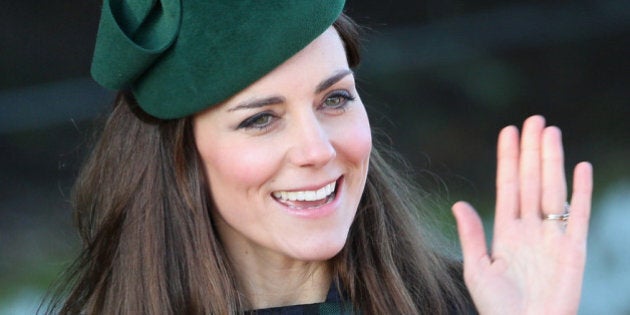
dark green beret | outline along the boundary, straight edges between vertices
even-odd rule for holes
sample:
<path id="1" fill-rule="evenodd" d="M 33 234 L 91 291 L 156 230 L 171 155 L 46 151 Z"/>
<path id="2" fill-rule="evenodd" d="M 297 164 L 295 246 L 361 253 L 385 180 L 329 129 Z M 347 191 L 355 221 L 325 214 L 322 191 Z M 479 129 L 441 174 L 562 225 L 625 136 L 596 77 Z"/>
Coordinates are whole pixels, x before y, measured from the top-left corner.
<path id="1" fill-rule="evenodd" d="M 245 88 L 269 72 L 306 46 L 328 28 L 340 14 L 345 0 L 110 0 L 104 0 L 91 70 L 92 77 L 100 84 L 111 89 L 131 89 L 139 104 L 147 113 L 162 119 L 180 118 L 202 110 L 227 99 Z"/>

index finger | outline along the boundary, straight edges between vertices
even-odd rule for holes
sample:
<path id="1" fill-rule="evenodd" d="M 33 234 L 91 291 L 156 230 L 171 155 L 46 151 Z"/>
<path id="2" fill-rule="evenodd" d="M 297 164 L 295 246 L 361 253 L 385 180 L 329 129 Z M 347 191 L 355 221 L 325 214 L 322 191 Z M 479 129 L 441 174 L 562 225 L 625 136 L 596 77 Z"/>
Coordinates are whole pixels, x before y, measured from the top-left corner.
<path id="1" fill-rule="evenodd" d="M 519 214 L 519 174 L 518 170 L 519 162 L 519 134 L 518 129 L 514 126 L 509 126 L 502 129 L 499 134 L 497 150 L 497 164 L 496 187 L 497 194 L 496 199 L 496 203 L 495 226 L 502 226 L 508 221 L 518 218 Z"/>

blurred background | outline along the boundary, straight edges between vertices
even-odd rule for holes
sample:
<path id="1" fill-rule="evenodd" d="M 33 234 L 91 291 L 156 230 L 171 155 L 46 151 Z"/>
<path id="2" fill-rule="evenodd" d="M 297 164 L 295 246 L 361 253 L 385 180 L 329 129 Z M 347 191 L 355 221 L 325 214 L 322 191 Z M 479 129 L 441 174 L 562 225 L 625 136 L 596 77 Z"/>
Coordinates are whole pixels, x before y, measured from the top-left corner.
<path id="1" fill-rule="evenodd" d="M 495 142 L 498 131 L 507 124 L 519 125 L 530 114 L 541 114 L 563 130 L 567 169 L 584 159 L 593 162 L 595 169 L 595 196 L 587 266 L 580 314 L 630 314 L 630 186 L 630 2 L 619 0 L 577 1 L 416 0 L 404 1 L 349 0 L 346 12 L 366 28 L 363 62 L 358 71 L 361 96 L 367 105 L 377 134 L 407 158 L 419 182 L 437 199 L 435 212 L 449 226 L 453 223 L 448 209 L 452 202 L 465 198 L 479 209 L 490 227 L 494 188 Z M 79 244 L 69 205 L 69 191 L 95 131 L 94 120 L 106 115 L 114 95 L 96 85 L 89 77 L 89 67 L 100 10 L 100 0 L 26 1 L 2 1 L 0 15 L 0 314 L 33 314 L 49 285 L 77 253 Z M 452 227 L 444 231 L 452 236 Z"/>

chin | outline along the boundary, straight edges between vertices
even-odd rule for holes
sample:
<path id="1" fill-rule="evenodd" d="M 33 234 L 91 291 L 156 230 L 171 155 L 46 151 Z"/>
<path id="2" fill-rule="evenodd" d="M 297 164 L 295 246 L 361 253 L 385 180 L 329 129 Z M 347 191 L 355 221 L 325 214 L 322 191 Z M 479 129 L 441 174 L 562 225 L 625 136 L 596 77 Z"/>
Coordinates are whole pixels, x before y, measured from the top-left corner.
<path id="1" fill-rule="evenodd" d="M 303 261 L 323 261 L 328 260 L 332 258 L 338 254 L 344 247 L 346 242 L 345 236 L 343 239 L 331 240 L 327 240 L 321 241 L 316 244 L 311 244 L 307 245 L 303 244 L 292 256 L 297 259 Z"/>

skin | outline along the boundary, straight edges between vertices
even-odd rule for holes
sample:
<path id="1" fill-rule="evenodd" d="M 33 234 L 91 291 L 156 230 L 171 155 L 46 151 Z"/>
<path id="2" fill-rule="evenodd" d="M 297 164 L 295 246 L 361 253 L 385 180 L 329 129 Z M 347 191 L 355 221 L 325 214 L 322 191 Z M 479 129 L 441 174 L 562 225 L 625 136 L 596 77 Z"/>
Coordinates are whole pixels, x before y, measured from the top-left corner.
<path id="1" fill-rule="evenodd" d="M 194 116 L 195 140 L 209 179 L 216 210 L 212 213 L 220 237 L 239 275 L 239 280 L 254 308 L 322 302 L 330 284 L 330 274 L 326 261 L 341 250 L 356 211 L 366 178 L 371 140 L 367 115 L 356 90 L 352 73 L 347 73 L 320 92 L 317 87 L 328 79 L 349 71 L 342 43 L 332 27 L 292 58 L 226 102 Z M 578 308 L 586 254 L 586 240 L 592 189 L 592 166 L 584 161 L 575 167 L 570 219 L 565 231 L 557 221 L 543 221 L 543 215 L 562 213 L 567 194 L 561 136 L 559 128 L 546 126 L 543 116 L 532 116 L 525 121 L 521 136 L 515 126 L 505 127 L 500 133 L 498 142 L 497 195 L 494 238 L 491 253 L 487 248 L 480 218 L 469 204 L 459 201 L 453 207 L 463 251 L 465 281 L 480 314 L 575 314 Z M 316 218 L 305 219 L 290 213 L 271 196 L 274 191 L 300 189 L 321 185 L 343 176 L 339 203 L 331 214 Z M 340 98 L 329 99 L 333 91 L 345 91 L 355 97 L 343 111 L 324 104 L 336 103 Z M 274 116 L 255 120 L 263 129 L 238 127 L 246 120 L 266 110 Z M 264 99 L 268 102 L 263 106 L 249 106 Z"/>
<path id="2" fill-rule="evenodd" d="M 481 221 L 471 206 L 464 202 L 459 202 L 452 206 L 457 222 L 464 259 L 464 278 L 475 304 L 481 314 L 577 314 L 586 256 L 586 242 L 591 203 L 592 185 L 592 166 L 585 161 L 575 166 L 570 218 L 565 230 L 558 221 L 543 220 L 544 214 L 562 214 L 567 194 L 561 133 L 556 126 L 545 127 L 545 119 L 540 116 L 533 116 L 525 120 L 519 146 L 519 134 L 516 127 L 510 125 L 501 131 L 498 139 L 497 194 L 494 235 L 491 252 L 487 249 Z"/>
<path id="3" fill-rule="evenodd" d="M 193 122 L 196 145 L 204 164 L 216 210 L 212 214 L 219 236 L 240 276 L 239 280 L 254 308 L 319 302 L 324 301 L 331 281 L 327 260 L 339 252 L 344 245 L 365 185 L 371 148 L 371 132 L 366 112 L 356 90 L 353 75 L 348 66 L 342 42 L 334 28 L 330 28 L 304 49 L 271 72 L 227 101 L 195 116 Z M 337 196 L 329 205 L 314 209 L 294 211 L 274 198 L 272 193 L 279 191 L 314 190 L 337 180 Z"/>

